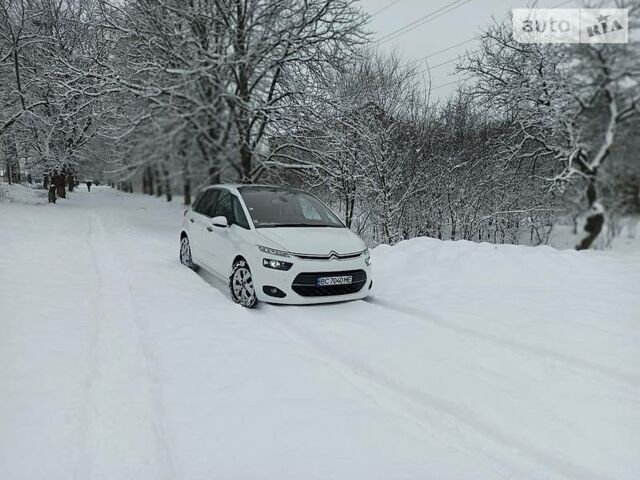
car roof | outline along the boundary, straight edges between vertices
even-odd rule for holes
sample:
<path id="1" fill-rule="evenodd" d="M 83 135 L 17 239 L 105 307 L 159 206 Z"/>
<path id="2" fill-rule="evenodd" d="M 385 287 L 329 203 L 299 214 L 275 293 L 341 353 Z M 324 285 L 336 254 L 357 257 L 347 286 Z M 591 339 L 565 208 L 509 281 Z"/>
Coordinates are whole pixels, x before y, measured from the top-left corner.
<path id="1" fill-rule="evenodd" d="M 203 189 L 203 191 L 211 189 L 226 189 L 232 192 L 236 193 L 240 193 L 240 189 L 265 190 L 276 190 L 280 189 L 285 190 L 290 190 L 301 191 L 297 188 L 284 185 L 252 184 L 225 183 L 223 184 L 218 184 L 209 186 Z"/>
<path id="2" fill-rule="evenodd" d="M 220 184 L 210 185 L 205 187 L 200 190 L 200 192 L 204 192 L 209 190 L 218 189 L 223 189 L 228 190 L 232 192 L 238 193 L 237 188 L 238 187 L 242 185 L 238 184 L 235 184 L 228 183 L 224 184 Z"/>

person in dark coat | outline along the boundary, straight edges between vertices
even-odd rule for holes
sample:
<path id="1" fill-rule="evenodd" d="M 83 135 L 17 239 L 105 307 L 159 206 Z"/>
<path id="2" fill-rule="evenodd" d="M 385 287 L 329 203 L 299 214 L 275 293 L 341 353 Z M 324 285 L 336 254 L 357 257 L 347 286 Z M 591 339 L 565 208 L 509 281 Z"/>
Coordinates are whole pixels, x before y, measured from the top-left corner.
<path id="1" fill-rule="evenodd" d="M 91 181 L 87 181 L 86 184 L 89 192 L 90 192 L 92 184 L 92 182 Z"/>

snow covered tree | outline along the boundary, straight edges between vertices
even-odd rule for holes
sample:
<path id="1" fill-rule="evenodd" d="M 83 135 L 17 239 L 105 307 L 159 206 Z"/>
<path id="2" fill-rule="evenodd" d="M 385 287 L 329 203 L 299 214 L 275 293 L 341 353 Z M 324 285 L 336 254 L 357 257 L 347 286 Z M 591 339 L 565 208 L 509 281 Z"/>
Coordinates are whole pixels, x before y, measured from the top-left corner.
<path id="1" fill-rule="evenodd" d="M 475 98 L 492 106 L 499 117 L 518 127 L 501 136 L 499 143 L 500 154 L 511 162 L 529 164 L 533 176 L 543 177 L 562 190 L 571 182 L 583 185 L 587 206 L 585 236 L 575 248 L 581 249 L 590 248 L 602 230 L 605 218 L 605 207 L 598 192 L 599 172 L 613 150 L 621 125 L 639 113 L 640 87 L 640 63 L 633 53 L 638 47 L 638 42 L 633 40 L 628 44 L 520 44 L 513 38 L 510 24 L 492 26 L 481 36 L 482 46 L 480 52 L 472 53 L 460 69 L 472 75 L 475 82 L 471 91 Z M 637 25 L 640 9 L 637 5 L 629 9 L 630 26 Z"/>
<path id="2" fill-rule="evenodd" d="M 226 178 L 251 183 L 264 174 L 263 153 L 273 132 L 286 114 L 305 92 L 298 89 L 298 80 L 344 63 L 364 39 L 365 18 L 356 7 L 354 0 L 225 0 L 205 0 L 197 2 L 155 1 L 132 1 L 123 6 L 119 2 L 104 0 L 102 4 L 104 20 L 114 34 L 109 80 L 117 83 L 126 94 L 114 129 L 109 134 L 121 152 L 121 166 L 113 170 L 118 176 L 158 169 L 170 177 L 183 176 L 185 190 L 190 191 L 192 179 L 199 183 L 216 183 Z M 139 147 L 140 139 L 149 145 L 143 154 Z"/>
<path id="3" fill-rule="evenodd" d="M 45 184 L 50 180 L 56 184 L 58 196 L 66 196 L 66 185 L 73 186 L 73 177 L 83 159 L 82 148 L 96 132 L 100 121 L 101 107 L 100 101 L 105 93 L 104 87 L 95 74 L 101 69 L 100 61 L 105 55 L 104 31 L 95 25 L 96 5 L 92 0 L 67 0 L 56 2 L 45 0 L 7 0 L 2 2 L 0 43 L 3 54 L 0 60 L 0 75 L 8 85 L 0 92 L 5 107 L 0 122 L 0 134 L 8 135 L 18 144 L 25 159 L 25 166 L 31 173 L 45 176 Z"/>
<path id="4" fill-rule="evenodd" d="M 404 237 L 401 231 L 409 200 L 426 187 L 417 160 L 423 138 L 419 130 L 426 105 L 414 69 L 408 69 L 400 59 L 365 54 L 351 66 L 324 76 L 314 96 L 308 97 L 305 105 L 290 113 L 291 124 L 271 146 L 266 163 L 305 171 L 300 179 L 312 188 L 321 188 L 341 200 L 337 208 L 343 212 L 345 223 L 359 231 L 368 224 L 376 232 L 371 234 L 387 242 L 394 242 Z"/>

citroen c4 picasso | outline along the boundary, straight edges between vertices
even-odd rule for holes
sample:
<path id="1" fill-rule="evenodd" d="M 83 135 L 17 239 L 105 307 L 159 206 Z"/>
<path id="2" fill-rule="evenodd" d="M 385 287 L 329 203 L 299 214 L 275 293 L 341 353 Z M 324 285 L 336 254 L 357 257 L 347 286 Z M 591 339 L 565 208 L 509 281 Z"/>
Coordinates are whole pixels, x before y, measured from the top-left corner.
<path id="1" fill-rule="evenodd" d="M 185 212 L 180 238 L 180 262 L 191 269 L 203 268 L 228 281 L 229 291 L 232 300 L 250 309 L 260 301 L 285 304 L 311 304 L 361 299 L 367 296 L 372 285 L 370 253 L 363 241 L 346 227 L 329 208 L 312 195 L 297 189 L 277 186 L 243 185 L 216 185 L 201 191 L 190 209 Z"/>

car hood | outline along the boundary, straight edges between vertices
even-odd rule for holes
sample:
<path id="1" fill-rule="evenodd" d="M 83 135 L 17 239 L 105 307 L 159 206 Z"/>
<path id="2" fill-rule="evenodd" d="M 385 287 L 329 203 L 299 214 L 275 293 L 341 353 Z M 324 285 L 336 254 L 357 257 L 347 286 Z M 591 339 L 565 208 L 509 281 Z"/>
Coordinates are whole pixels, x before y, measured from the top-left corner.
<path id="1" fill-rule="evenodd" d="M 366 249 L 364 242 L 355 234 L 346 228 L 316 227 L 277 227 L 275 228 L 264 228 L 256 229 L 259 235 L 276 244 L 282 249 L 293 253 L 327 255 L 333 251 L 339 254 L 345 254 L 359 252 Z"/>

